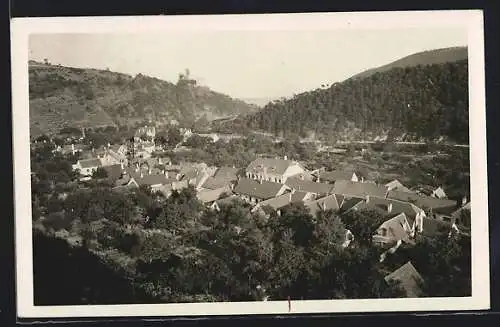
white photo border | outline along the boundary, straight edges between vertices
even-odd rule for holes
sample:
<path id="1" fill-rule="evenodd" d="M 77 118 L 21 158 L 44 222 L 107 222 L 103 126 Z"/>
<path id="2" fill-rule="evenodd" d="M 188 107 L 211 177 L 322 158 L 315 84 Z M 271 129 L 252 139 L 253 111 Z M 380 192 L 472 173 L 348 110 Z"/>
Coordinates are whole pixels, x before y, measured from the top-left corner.
<path id="1" fill-rule="evenodd" d="M 373 12 L 228 15 L 198 16 L 147 16 L 113 17 L 13 18 L 11 23 L 12 100 L 14 170 L 17 307 L 19 318 L 67 318 L 71 317 L 196 316 L 230 315 L 327 313 L 396 312 L 483 310 L 490 308 L 490 289 L 486 137 L 485 83 L 483 15 L 482 10 L 449 10 L 441 11 Z M 29 34 L 72 33 L 144 33 L 173 31 L 240 30 L 299 30 L 423 28 L 422 27 L 460 27 L 468 30 L 469 86 L 470 176 L 472 211 L 472 296 L 460 298 L 376 299 L 350 300 L 323 300 L 293 301 L 290 313 L 287 301 L 212 303 L 180 303 L 145 305 L 82 305 L 60 306 L 35 306 L 33 292 L 33 263 L 31 206 L 29 98 L 28 93 L 28 38 Z"/>

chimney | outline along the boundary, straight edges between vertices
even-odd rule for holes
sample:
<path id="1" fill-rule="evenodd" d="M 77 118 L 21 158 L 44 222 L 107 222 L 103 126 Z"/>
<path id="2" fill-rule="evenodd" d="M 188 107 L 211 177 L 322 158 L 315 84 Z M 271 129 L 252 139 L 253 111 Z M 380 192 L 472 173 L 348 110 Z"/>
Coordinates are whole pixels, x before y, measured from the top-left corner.
<path id="1" fill-rule="evenodd" d="M 144 178 L 143 172 L 141 172 L 140 177 L 141 179 Z"/>
<path id="2" fill-rule="evenodd" d="M 289 202 L 292 202 L 292 197 L 293 191 L 291 192 L 289 192 Z"/>
<path id="3" fill-rule="evenodd" d="M 365 202 L 368 203 L 369 203 L 370 199 L 369 195 L 366 195 L 365 198 Z"/>
<path id="4" fill-rule="evenodd" d="M 162 165 L 160 164 L 162 164 L 162 159 L 160 156 L 158 159 L 158 164 Z"/>
<path id="5" fill-rule="evenodd" d="M 388 214 L 389 213 L 393 212 L 392 211 L 392 203 L 389 203 L 387 207 Z"/>
<path id="6" fill-rule="evenodd" d="M 467 204 L 467 198 L 465 195 L 462 199 L 462 206 L 463 206 Z"/>
<path id="7" fill-rule="evenodd" d="M 286 154 L 284 157 L 284 160 L 288 160 L 288 158 Z"/>
<path id="8" fill-rule="evenodd" d="M 119 164 L 121 165 L 121 169 L 124 170 L 125 169 L 123 161 Z"/>
<path id="9" fill-rule="evenodd" d="M 361 181 L 363 184 L 364 180 L 364 177 L 361 177 Z"/>
<path id="10" fill-rule="evenodd" d="M 73 143 L 72 142 L 71 146 L 73 153 L 75 151 L 75 147 Z"/>
<path id="11" fill-rule="evenodd" d="M 148 176 L 149 174 L 150 176 L 152 171 L 150 167 L 148 170 Z"/>
<path id="12" fill-rule="evenodd" d="M 322 210 L 325 211 L 326 211 L 326 205 L 324 201 L 321 203 Z"/>
<path id="13" fill-rule="evenodd" d="M 108 147 L 109 148 L 110 148 L 110 144 L 109 141 L 107 145 Z"/>

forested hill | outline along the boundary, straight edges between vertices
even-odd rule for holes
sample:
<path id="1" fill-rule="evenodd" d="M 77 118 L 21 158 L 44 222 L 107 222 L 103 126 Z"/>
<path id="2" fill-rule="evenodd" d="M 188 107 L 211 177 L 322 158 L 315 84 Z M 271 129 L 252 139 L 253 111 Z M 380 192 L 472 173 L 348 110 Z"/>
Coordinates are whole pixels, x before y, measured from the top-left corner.
<path id="1" fill-rule="evenodd" d="M 50 133 L 64 127 L 94 127 L 110 125 L 129 125 L 149 118 L 158 122 L 166 122 L 172 120 L 191 122 L 201 117 L 209 120 L 258 110 L 258 107 L 213 91 L 206 87 L 197 85 L 195 81 L 184 75 L 180 75 L 177 84 L 139 74 L 134 76 L 103 70 L 74 68 L 29 61 L 29 70 L 30 122 L 32 134 Z"/>
<path id="2" fill-rule="evenodd" d="M 394 68 L 401 68 L 412 67 L 420 65 L 443 64 L 441 63 L 455 62 L 468 59 L 468 47 L 451 47 L 449 48 L 445 48 L 426 51 L 413 54 L 385 65 L 367 70 L 355 75 L 350 78 L 363 78 L 368 77 L 378 72 L 383 72 L 388 71 Z"/>
<path id="3" fill-rule="evenodd" d="M 455 62 L 393 69 L 383 72 L 377 72 L 365 78 L 350 79 L 333 85 L 327 89 L 318 89 L 297 95 L 292 98 L 269 103 L 260 111 L 247 117 L 232 121 L 230 128 L 240 130 L 244 128 L 269 132 L 286 137 L 295 136 L 307 137 L 313 135 L 331 140 L 374 140 L 379 138 L 409 141 L 438 140 L 468 143 L 468 63 L 466 59 Z"/>

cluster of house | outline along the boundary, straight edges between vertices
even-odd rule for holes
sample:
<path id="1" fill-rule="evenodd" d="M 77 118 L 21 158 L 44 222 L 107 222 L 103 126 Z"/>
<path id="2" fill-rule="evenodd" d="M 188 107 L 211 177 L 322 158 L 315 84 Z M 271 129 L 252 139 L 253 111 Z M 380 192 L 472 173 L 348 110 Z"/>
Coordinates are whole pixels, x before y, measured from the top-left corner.
<path id="1" fill-rule="evenodd" d="M 112 180 L 115 190 L 122 190 L 135 187 L 148 186 L 153 191 L 163 193 L 167 198 L 173 191 L 193 186 L 197 192 L 198 199 L 213 210 L 220 210 L 221 206 L 238 198 L 250 204 L 253 211 L 268 216 L 272 210 L 279 216 L 283 208 L 292 203 L 302 203 L 309 211 L 314 218 L 318 212 L 333 210 L 342 215 L 367 209 L 375 211 L 384 217 L 384 222 L 373 232 L 372 243 L 386 249 L 380 260 L 384 260 L 386 255 L 395 251 L 403 244 L 412 244 L 417 234 L 429 237 L 445 234 L 457 233 L 470 236 L 471 220 L 469 215 L 463 213 L 470 210 L 470 204 L 465 197 L 459 202 L 448 199 L 443 188 L 439 187 L 424 194 L 421 190 L 412 190 L 396 180 L 383 184 L 365 180 L 353 171 L 328 171 L 324 169 L 308 170 L 300 163 L 286 158 L 258 158 L 241 170 L 235 167 L 210 167 L 203 163 L 190 163 L 172 164 L 168 158 L 160 158 L 147 155 L 131 159 L 127 154 L 128 149 L 126 145 L 112 146 L 108 144 L 105 148 L 93 152 L 91 158 L 79 160 L 72 168 L 79 170 L 83 179 L 91 179 L 94 172 L 99 168 L 106 170 L 108 178 Z M 390 275 L 386 279 L 412 275 L 414 279 L 419 277 L 415 267 L 409 262 Z M 136 134 L 137 144 L 154 143 L 155 132 L 154 128 L 145 128 Z M 347 230 L 344 247 L 348 247 L 356 236 Z M 80 148 L 72 146 L 66 151 L 79 152 Z M 190 131 L 185 129 L 183 136 L 190 136 Z"/>

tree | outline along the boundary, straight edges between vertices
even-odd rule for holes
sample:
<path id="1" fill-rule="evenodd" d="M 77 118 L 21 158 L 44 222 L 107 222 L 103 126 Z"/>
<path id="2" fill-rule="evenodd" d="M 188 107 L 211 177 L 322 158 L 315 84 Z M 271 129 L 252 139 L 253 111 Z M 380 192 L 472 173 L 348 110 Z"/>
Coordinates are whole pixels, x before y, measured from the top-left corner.
<path id="1" fill-rule="evenodd" d="M 179 130 L 180 129 L 174 128 L 173 127 L 169 129 L 167 133 L 167 144 L 171 146 L 175 146 L 180 143 L 183 139 L 183 138 Z"/>
<path id="2" fill-rule="evenodd" d="M 108 173 L 107 172 L 104 168 L 100 167 L 99 167 L 93 172 L 92 177 L 92 178 L 99 179 L 103 179 L 108 177 Z"/>
<path id="3" fill-rule="evenodd" d="M 371 244 L 371 240 L 373 235 L 377 229 L 385 220 L 383 216 L 377 212 L 372 210 L 364 210 L 358 211 L 352 210 L 342 215 L 342 220 L 347 228 L 352 232 L 357 243 L 361 243 L 365 245 Z"/>

